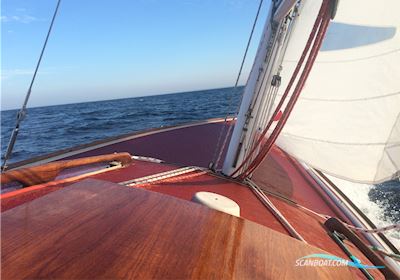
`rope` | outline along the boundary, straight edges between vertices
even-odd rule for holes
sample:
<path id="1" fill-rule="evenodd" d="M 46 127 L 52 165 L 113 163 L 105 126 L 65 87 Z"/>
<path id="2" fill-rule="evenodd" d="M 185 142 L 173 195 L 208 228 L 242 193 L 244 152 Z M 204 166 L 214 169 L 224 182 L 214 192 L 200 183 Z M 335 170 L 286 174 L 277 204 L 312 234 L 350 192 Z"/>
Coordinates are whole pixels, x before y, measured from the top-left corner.
<path id="1" fill-rule="evenodd" d="M 273 53 L 277 53 L 279 57 L 278 60 L 280 65 L 283 59 L 283 55 L 279 49 L 280 41 L 283 35 L 287 31 L 283 29 L 286 22 L 278 25 L 273 23 L 273 17 L 271 17 L 271 37 L 268 44 L 266 57 L 264 60 L 264 67 L 262 67 L 263 74 L 261 79 L 261 83 L 249 108 L 247 118 L 251 118 L 252 114 L 255 118 L 253 128 L 250 132 L 249 140 L 243 150 L 243 159 L 247 156 L 248 152 L 253 148 L 257 139 L 257 132 L 261 132 L 265 124 L 268 119 L 264 119 L 264 113 L 271 99 L 274 101 L 280 85 L 280 79 L 278 83 L 273 83 L 274 77 L 279 75 L 281 66 L 279 66 L 277 74 L 271 76 L 271 72 L 267 71 L 269 65 L 273 65 L 275 62 Z M 285 53 L 287 46 L 287 40 L 290 35 L 291 31 L 289 31 L 289 35 L 285 34 L 283 53 Z M 256 106 L 258 99 L 259 99 L 260 106 Z M 242 143 L 246 143 L 245 138 L 242 139 Z M 273 8 L 274 12 L 276 9 L 275 3 Z M 259 76 L 256 80 L 260 80 Z M 256 112 L 253 111 L 257 108 Z M 269 82 L 271 86 L 268 86 Z M 265 101 L 265 95 L 267 100 Z M 268 79 L 271 77 L 271 80 Z M 272 94 L 273 98 L 271 98 Z M 260 105 L 264 104 L 264 106 Z"/>
<path id="2" fill-rule="evenodd" d="M 173 177 L 166 178 L 155 181 L 150 182 L 146 183 L 131 184 L 126 186 L 140 188 L 147 188 L 151 186 L 156 184 L 158 185 L 168 183 L 173 183 L 182 181 L 203 175 L 207 174 L 209 172 L 207 171 L 198 171 L 198 172 L 186 175 L 177 175 Z"/>
<path id="3" fill-rule="evenodd" d="M 316 20 L 301 57 L 291 78 L 283 96 L 274 112 L 273 116 L 276 116 L 280 110 L 292 86 L 298 75 L 311 46 L 311 50 L 303 70 L 292 95 L 288 102 L 282 115 L 272 133 L 263 146 L 260 152 L 246 170 L 239 175 L 239 179 L 243 179 L 253 172 L 267 155 L 289 117 L 311 70 L 321 45 L 330 20 L 329 13 L 329 0 L 324 0 Z M 230 175 L 233 176 L 238 173 L 243 166 L 249 159 L 261 142 L 274 121 L 274 117 L 272 117 L 257 142 L 257 144 L 238 168 Z"/>
<path id="4" fill-rule="evenodd" d="M 305 58 L 306 53 L 307 53 L 313 39 L 315 35 L 317 24 L 319 24 L 321 15 L 319 14 L 317 18 L 312 31 L 307 42 L 305 47 L 292 76 L 285 91 L 280 100 L 272 116 L 276 116 L 281 109 L 282 105 L 283 105 L 284 101 L 288 95 L 292 85 L 294 82 L 300 70 Z M 255 151 L 262 141 L 273 122 L 273 118 L 271 118 L 266 127 L 261 134 L 258 139 L 258 140 L 241 164 L 231 175 L 232 176 L 236 175 L 240 170 L 249 160 Z"/>
<path id="5" fill-rule="evenodd" d="M 270 200 L 264 192 L 263 190 L 258 187 L 255 183 L 248 179 L 246 181 L 248 185 L 262 202 L 288 231 L 292 236 L 306 242 L 303 238 L 293 227 L 289 222 Z M 400 224 L 395 224 L 383 227 L 373 229 L 369 229 L 357 227 L 346 223 L 342 221 L 342 223 L 352 230 L 357 232 L 361 232 L 371 234 L 382 233 L 391 230 L 400 230 Z M 332 218 L 331 216 L 318 213 L 308 208 L 296 203 L 291 201 L 297 207 L 301 209 L 311 213 L 325 220 Z M 400 262 L 400 255 L 384 251 L 376 247 L 371 247 L 371 249 L 375 250 Z"/>
<path id="6" fill-rule="evenodd" d="M 229 103 L 228 107 L 227 114 L 224 120 L 224 125 L 221 129 L 218 138 L 217 143 L 212 160 L 211 164 L 211 168 L 215 170 L 218 166 L 227 143 L 227 140 L 230 134 L 233 127 L 234 126 L 230 125 L 226 134 L 221 148 L 220 147 L 222 136 L 228 124 L 227 120 L 229 115 L 230 110 L 233 104 L 232 99 L 233 101 L 232 95 L 230 95 Z M 240 67 L 234 87 L 235 90 L 238 85 L 239 81 L 248 52 L 255 28 L 263 2 L 263 0 L 260 0 L 258 8 L 253 24 L 251 31 Z M 236 110 L 235 114 L 236 116 L 239 109 L 239 105 Z M 215 160 L 218 150 L 220 151 L 216 160 Z"/>
<path id="7" fill-rule="evenodd" d="M 344 224 L 349 228 L 357 232 L 361 232 L 366 233 L 373 234 L 385 232 L 391 230 L 400 230 L 400 224 L 394 224 L 387 226 L 378 228 L 370 229 L 362 228 L 353 226 L 342 221 L 343 225 Z M 309 212 L 325 220 L 332 218 L 331 216 L 318 213 L 308 208 L 298 204 L 296 204 L 297 207 L 301 209 Z"/>
<path id="8" fill-rule="evenodd" d="M 148 183 L 159 181 L 164 179 L 173 177 L 192 172 L 197 171 L 203 171 L 203 169 L 198 167 L 183 167 L 185 168 L 180 168 L 168 171 L 155 174 L 130 180 L 122 182 L 118 184 L 132 186 L 134 185 Z"/>
<path id="9" fill-rule="evenodd" d="M 268 94 L 268 99 L 264 107 L 266 107 L 262 110 L 261 114 L 261 118 L 259 120 L 256 118 L 254 126 L 255 130 L 254 128 L 251 133 L 249 138 L 250 140 L 248 146 L 248 148 L 245 148 L 244 157 L 248 157 L 247 156 L 246 150 L 249 151 L 254 147 L 256 148 L 255 152 L 253 155 L 248 162 L 249 164 L 254 158 L 254 154 L 256 155 L 258 153 L 258 149 L 259 145 L 255 145 L 258 139 L 257 134 L 258 133 L 262 132 L 262 127 L 264 127 L 269 118 L 267 117 L 272 113 L 268 111 L 268 109 L 272 109 L 272 106 L 275 101 L 277 92 L 278 92 L 279 87 L 272 86 L 274 87 L 270 87 L 270 89 L 267 94 Z M 247 165 L 245 165 L 244 168 L 247 168 Z"/>
<path id="10" fill-rule="evenodd" d="M 395 224 L 384 227 L 373 229 L 366 229 L 357 227 L 347 224 L 346 224 L 347 226 L 355 231 L 367 233 L 377 233 L 384 232 L 386 231 L 395 229 L 400 230 L 400 224 Z"/>
<path id="11" fill-rule="evenodd" d="M 5 152 L 3 163 L 1 167 L 1 171 L 5 171 L 7 168 L 7 162 L 11 155 L 18 135 L 20 124 L 24 118 L 26 114 L 26 107 L 31 94 L 31 91 L 36 78 L 39 67 L 50 36 L 53 25 L 59 8 L 61 1 L 62 0 L 58 0 L 47 34 L 36 66 L 32 79 L 30 84 L 23 104 L 21 108 L 17 114 L 17 118 L 15 127 L 11 135 L 9 143 L 7 147 L 6 154 Z"/>
<path id="12" fill-rule="evenodd" d="M 375 246 L 369 246 L 370 250 L 371 248 L 372 250 L 377 252 L 382 255 L 387 256 L 395 260 L 396 261 L 400 262 L 400 256 L 399 254 L 391 253 L 385 251 L 380 248 L 379 248 Z"/>
<path id="13" fill-rule="evenodd" d="M 253 112 L 253 109 L 260 95 L 260 91 L 264 88 L 263 95 L 265 95 L 265 89 L 269 81 L 270 83 L 269 90 L 267 93 L 267 103 L 263 106 L 258 106 L 257 112 L 255 115 L 256 119 L 255 119 L 252 131 L 251 131 L 247 147 L 244 147 L 243 158 L 246 158 L 250 150 L 251 151 L 258 139 L 257 137 L 273 115 L 272 114 L 273 105 L 278 94 L 281 81 L 280 73 L 282 70 L 282 63 L 288 47 L 288 44 L 292 35 L 294 26 L 296 25 L 295 19 L 298 15 L 298 11 L 296 6 L 292 13 L 287 16 L 285 21 L 278 25 L 273 24 L 273 17 L 271 17 L 271 28 L 272 30 L 271 39 L 268 45 L 266 58 L 263 64 L 267 66 L 275 63 L 270 62 L 274 56 L 272 55 L 275 51 L 276 46 L 280 44 L 280 38 L 284 38 L 281 50 L 277 47 L 276 51 L 279 65 L 275 74 L 271 76 L 271 80 L 267 79 L 266 77 L 269 72 L 265 70 L 258 90 L 256 96 L 249 109 L 249 112 Z M 259 113 L 260 107 L 265 107 L 260 121 Z M 272 15 L 276 11 L 277 7 L 275 0 Z M 256 154 L 258 153 L 258 149 L 256 146 Z M 263 104 L 262 98 L 259 103 Z M 243 169 L 247 168 L 247 163 Z M 251 156 L 251 161 L 253 160 L 253 156 Z"/>
<path id="14" fill-rule="evenodd" d="M 296 68 L 280 101 L 274 112 L 273 116 L 276 116 L 280 110 L 285 100 L 286 99 L 293 84 L 296 79 L 305 60 L 306 56 L 317 33 L 317 30 L 321 25 L 324 13 L 327 6 L 326 0 L 321 7 L 321 8 L 310 35 Z M 257 143 L 253 148 L 241 165 L 235 170 L 231 176 L 233 176 L 240 171 L 243 166 L 250 158 L 262 141 L 267 132 L 271 126 L 275 118 L 271 118 L 267 126 L 261 134 Z M 259 163 L 257 162 L 260 158 L 265 156 L 259 154 L 250 166 L 240 177 L 245 177 L 252 172 Z M 264 146 L 269 151 L 268 147 L 272 141 L 270 140 L 273 135 L 272 135 Z M 277 126 L 274 131 L 276 135 L 277 128 L 279 129 L 278 125 L 282 125 L 283 118 L 281 118 Z M 296 87 L 295 92 L 299 85 L 301 85 L 301 81 L 300 78 Z M 293 93 L 291 100 L 295 99 L 295 93 Z M 302 74 L 306 71 L 306 67 L 305 67 Z M 312 54 L 311 52 L 309 58 L 311 58 Z M 313 47 L 315 47 L 316 40 Z M 285 109 L 286 113 L 288 111 Z M 288 103 L 287 109 L 289 105 Z"/>

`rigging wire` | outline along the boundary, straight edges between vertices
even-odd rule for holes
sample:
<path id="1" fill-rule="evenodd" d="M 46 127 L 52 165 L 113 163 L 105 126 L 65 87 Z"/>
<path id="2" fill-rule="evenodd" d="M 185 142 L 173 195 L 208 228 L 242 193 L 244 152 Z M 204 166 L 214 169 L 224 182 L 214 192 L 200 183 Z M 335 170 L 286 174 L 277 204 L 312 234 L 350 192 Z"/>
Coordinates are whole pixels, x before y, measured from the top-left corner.
<path id="1" fill-rule="evenodd" d="M 299 79 L 299 83 L 297 85 L 291 98 L 290 98 L 286 107 L 282 114 L 282 115 L 267 141 L 263 146 L 260 153 L 258 153 L 255 159 L 250 165 L 239 177 L 242 178 L 249 176 L 259 165 L 267 155 L 272 147 L 278 136 L 282 130 L 295 104 L 307 78 L 316 57 L 316 54 L 320 45 L 322 41 L 321 39 L 318 39 L 319 42 L 315 45 L 317 47 L 312 50 L 312 54 L 309 60 L 305 66 L 304 71 Z M 325 21 L 322 25 L 320 34 L 323 34 L 325 31 L 329 22 Z M 321 38 L 323 36 L 316 35 Z M 277 116 L 277 112 L 274 116 Z"/>
<path id="2" fill-rule="evenodd" d="M 247 145 L 244 149 L 243 159 L 247 157 L 247 153 L 252 150 L 258 139 L 257 139 L 256 135 L 262 133 L 262 128 L 266 126 L 268 122 L 273 117 L 273 112 L 272 110 L 274 106 L 276 98 L 278 95 L 279 89 L 281 82 L 281 78 L 280 74 L 283 68 L 282 63 L 288 47 L 290 39 L 292 35 L 294 27 L 297 23 L 296 19 L 298 15 L 298 5 L 296 5 L 292 13 L 286 16 L 285 20 L 275 29 L 279 29 L 279 32 L 277 31 L 275 36 L 279 39 L 279 37 L 284 36 L 281 43 L 275 41 L 274 39 L 274 43 L 278 44 L 277 57 L 278 65 L 275 75 L 271 76 L 270 87 L 275 89 L 267 93 L 267 98 L 264 110 L 260 120 L 258 114 L 256 114 L 256 119 L 254 127 L 258 128 L 256 131 L 254 128 L 250 135 L 249 139 L 251 139 Z M 266 81 L 265 76 L 265 72 L 262 82 Z M 283 45 L 280 51 L 279 49 L 279 45 Z M 264 63 L 267 65 L 271 62 L 270 61 Z M 259 148 L 257 148 L 256 155 L 258 152 Z M 255 159 L 253 156 L 251 160 Z M 245 165 L 244 169 L 248 167 Z M 260 88 L 261 90 L 262 84 Z M 254 101 L 255 103 L 258 101 Z"/>
<path id="3" fill-rule="evenodd" d="M 2 173 L 7 169 L 7 162 L 11 155 L 19 132 L 20 123 L 22 122 L 26 115 L 26 110 L 27 104 L 31 94 L 32 88 L 36 78 L 46 46 L 52 30 L 54 23 L 55 19 L 57 15 L 61 0 L 58 0 L 53 15 L 46 37 L 38 60 L 36 66 L 35 70 L 25 97 L 23 104 L 21 108 L 17 114 L 17 118 L 15 127 L 12 132 L 8 146 L 5 154 L 3 158 L 3 162 L 1 168 Z"/>
<path id="4" fill-rule="evenodd" d="M 290 235 L 306 243 L 308 243 L 306 241 L 296 230 L 285 217 L 272 202 L 268 197 L 254 182 L 250 180 L 246 180 L 246 182 L 250 188 L 254 193 L 261 201 L 267 208 L 277 219 L 281 224 L 288 232 Z"/>
<path id="5" fill-rule="evenodd" d="M 302 55 L 290 80 L 284 94 L 276 108 L 272 118 L 269 121 L 256 144 L 242 163 L 231 175 L 232 176 L 238 173 L 250 158 L 257 148 L 261 143 L 263 138 L 271 126 L 275 116 L 277 115 L 289 93 L 289 92 L 297 77 L 309 51 L 310 51 L 306 63 L 292 95 L 285 109 L 283 114 L 266 143 L 262 146 L 261 151 L 245 170 L 239 176 L 241 180 L 251 174 L 257 166 L 258 166 L 268 153 L 287 120 L 294 106 L 308 76 L 321 44 L 330 20 L 328 9 L 330 9 L 328 5 L 329 1 L 324 1 L 321 7 L 320 11 L 305 47 Z"/>
<path id="6" fill-rule="evenodd" d="M 279 43 L 279 27 L 271 23 L 271 36 L 267 47 L 267 51 L 266 55 L 264 59 L 264 65 L 268 67 L 263 66 L 258 78 L 257 77 L 257 81 L 261 81 L 260 85 L 255 90 L 256 94 L 251 103 L 245 116 L 246 116 L 245 127 L 243 127 L 243 132 L 248 129 L 248 123 L 249 119 L 255 116 L 254 127 L 257 127 L 259 120 L 260 115 L 258 111 L 262 110 L 261 106 L 256 106 L 258 99 L 261 104 L 264 102 L 265 96 L 268 98 L 270 97 L 270 88 L 267 93 L 266 91 L 268 87 L 269 76 L 268 65 L 273 64 L 271 61 L 274 55 L 273 54 L 277 52 Z M 243 134 L 240 142 L 238 147 L 244 147 L 244 155 L 245 157 L 249 147 L 253 147 L 251 146 L 255 143 L 246 143 L 246 138 Z M 256 140 L 254 136 L 256 132 L 254 129 L 250 131 L 250 135 L 249 139 L 253 139 Z M 240 148 L 238 148 L 236 152 L 236 157 L 238 157 L 240 152 Z M 272 15 L 274 12 L 274 6 L 273 8 Z M 261 75 L 263 77 L 260 79 Z M 236 158 L 235 162 L 238 160 Z"/>
<path id="7" fill-rule="evenodd" d="M 234 126 L 230 125 L 226 133 L 226 134 L 222 145 L 220 149 L 221 140 L 225 130 L 228 125 L 227 118 L 228 120 L 229 113 L 233 104 L 233 99 L 231 94 L 229 99 L 229 103 L 227 113 L 224 120 L 224 124 L 220 131 L 218 138 L 216 147 L 214 151 L 214 154 L 212 158 L 212 162 L 210 164 L 210 168 L 215 171 L 219 164 L 223 152 L 227 143 L 227 140 L 230 134 L 233 127 Z M 242 60 L 234 87 L 235 90 L 238 85 L 247 55 L 255 28 L 258 20 L 259 14 L 264 0 L 260 0 L 258 8 L 253 24 L 249 38 L 247 44 Z M 239 106 L 235 113 L 236 116 L 239 108 Z M 217 158 L 216 158 L 218 150 L 220 151 Z"/>

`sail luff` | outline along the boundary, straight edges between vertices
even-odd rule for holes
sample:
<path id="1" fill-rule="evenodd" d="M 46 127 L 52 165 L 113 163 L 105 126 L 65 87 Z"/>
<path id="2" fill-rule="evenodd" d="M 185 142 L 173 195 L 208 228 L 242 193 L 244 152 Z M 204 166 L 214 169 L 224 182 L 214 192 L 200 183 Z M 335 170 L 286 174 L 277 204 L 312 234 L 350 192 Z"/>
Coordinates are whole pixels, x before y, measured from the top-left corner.
<path id="1" fill-rule="evenodd" d="M 253 142 L 253 137 L 256 135 L 255 132 L 256 119 L 258 119 L 259 112 L 263 112 L 266 97 L 265 92 L 268 88 L 274 72 L 277 70 L 276 59 L 279 53 L 282 42 L 278 42 L 283 38 L 277 38 L 278 34 L 277 29 L 280 28 L 281 23 L 286 15 L 293 7 L 298 0 L 282 1 L 277 9 L 283 18 L 277 18 L 274 7 L 270 7 L 270 12 L 265 24 L 263 34 L 258 49 L 257 53 L 248 81 L 245 88 L 242 101 L 223 166 L 223 174 L 230 174 L 234 171 L 236 166 L 241 163 L 246 154 L 243 148 Z M 248 130 L 248 135 L 245 134 Z"/>
<path id="2" fill-rule="evenodd" d="M 293 157 L 328 174 L 351 181 L 365 183 L 379 183 L 399 176 L 400 164 L 400 72 L 398 68 L 400 64 L 400 17 L 396 14 L 400 7 L 400 2 L 393 0 L 386 1 L 384 5 L 375 1 L 353 0 L 355 1 L 340 1 L 335 18 L 330 26 L 318 57 L 291 115 L 275 143 Z M 231 142 L 227 159 L 224 165 L 224 173 L 229 174 L 234 170 L 232 166 L 234 161 L 229 156 L 236 155 L 236 166 L 241 165 L 249 151 L 253 149 L 257 138 L 271 116 L 265 112 L 275 110 L 290 79 L 304 47 L 322 0 L 300 2 L 298 15 L 295 20 L 295 28 L 285 51 L 281 51 L 284 55 L 280 70 L 281 84 L 277 92 L 269 91 L 272 77 L 277 71 L 276 56 L 269 65 L 262 64 L 263 57 L 257 56 L 255 64 L 257 72 L 261 64 L 265 69 L 261 80 L 245 89 L 254 94 L 241 109 L 233 137 L 236 142 Z M 261 89 L 263 96 L 257 99 L 254 93 L 255 89 Z M 266 135 L 268 137 L 274 128 L 274 124 Z M 253 67 L 252 74 L 256 72 Z"/>

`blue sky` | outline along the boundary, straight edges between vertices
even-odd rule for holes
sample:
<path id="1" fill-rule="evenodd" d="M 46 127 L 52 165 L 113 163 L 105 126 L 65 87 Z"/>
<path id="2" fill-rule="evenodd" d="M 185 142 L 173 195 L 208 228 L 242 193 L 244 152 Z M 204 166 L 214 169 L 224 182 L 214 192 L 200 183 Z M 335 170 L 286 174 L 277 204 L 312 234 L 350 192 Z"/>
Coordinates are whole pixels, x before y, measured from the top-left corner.
<path id="1" fill-rule="evenodd" d="M 140 96 L 233 86 L 257 9 L 260 0 L 77 0 L 63 0 L 39 72 L 28 107 Z M 56 0 L 1 0 L 1 50 L 2 60 L 1 69 L 2 109 L 7 109 L 20 107 L 28 86 L 56 4 Z M 243 85 L 251 67 L 270 1 L 265 1 L 241 81 Z"/>

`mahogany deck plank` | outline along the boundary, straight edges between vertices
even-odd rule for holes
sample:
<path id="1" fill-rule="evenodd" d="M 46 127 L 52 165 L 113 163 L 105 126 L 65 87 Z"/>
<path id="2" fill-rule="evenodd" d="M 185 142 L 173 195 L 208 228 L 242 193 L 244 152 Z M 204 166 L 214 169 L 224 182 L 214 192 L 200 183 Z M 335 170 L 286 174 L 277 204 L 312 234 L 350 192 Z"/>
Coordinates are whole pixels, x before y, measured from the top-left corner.
<path id="1" fill-rule="evenodd" d="M 241 208 L 241 217 L 265 226 L 284 234 L 289 235 L 286 230 L 272 214 L 256 197 L 249 188 L 234 182 L 206 174 L 198 177 L 182 180 L 178 182 L 166 182 L 156 183 L 146 187 L 147 189 L 181 198 L 189 201 L 197 191 L 208 191 L 229 197 L 238 203 Z M 295 206 L 280 198 L 268 195 L 273 204 L 278 208 L 291 224 L 308 243 L 319 248 L 321 248 L 333 255 L 338 256 L 344 259 L 349 259 L 341 248 L 332 240 L 323 224 L 323 220 L 316 216 L 307 212 L 301 210 Z M 346 244 L 355 256 L 363 263 L 369 265 L 373 265 L 352 243 Z M 377 279 L 385 279 L 379 270 L 371 270 L 370 273 Z M 352 267 L 351 271 L 360 278 L 365 278 L 358 269 Z"/>
<path id="2" fill-rule="evenodd" d="M 26 203 L 2 213 L 2 279 L 38 278 L 102 278 L 147 279 L 151 278 L 176 279 L 190 278 L 195 279 L 207 278 L 220 279 L 351 279 L 352 275 L 347 267 L 295 267 L 295 260 L 306 255 L 323 251 L 252 222 L 209 209 L 201 205 L 148 191 L 125 187 L 110 182 L 88 179 Z"/>

